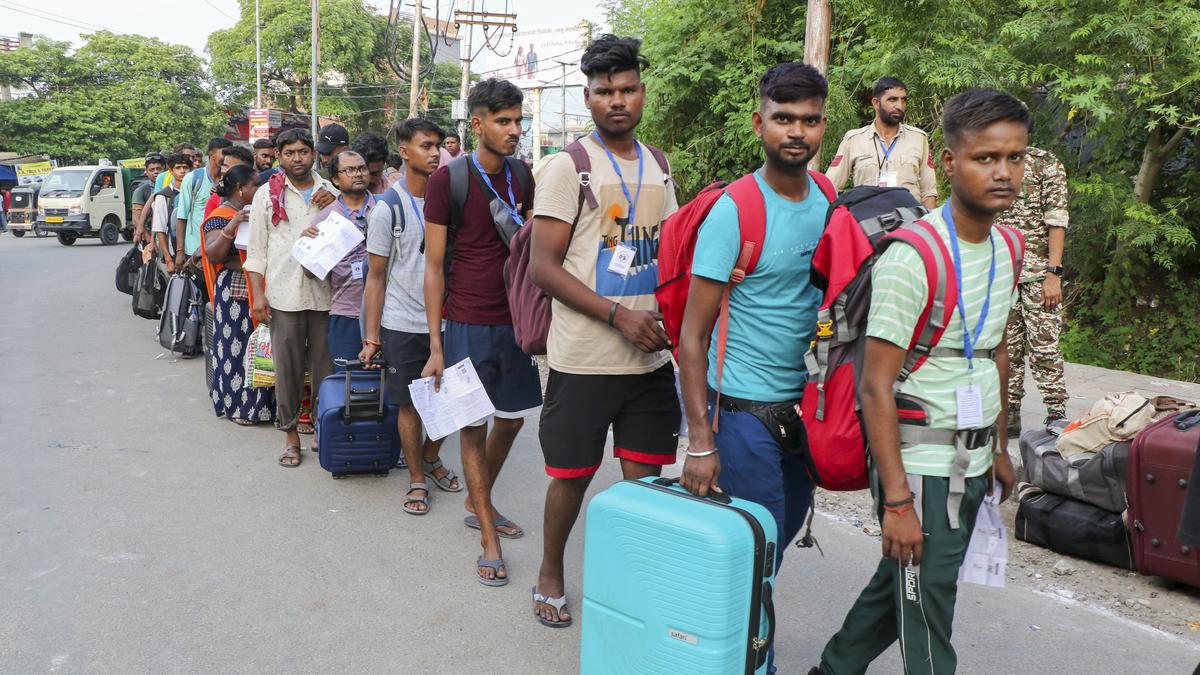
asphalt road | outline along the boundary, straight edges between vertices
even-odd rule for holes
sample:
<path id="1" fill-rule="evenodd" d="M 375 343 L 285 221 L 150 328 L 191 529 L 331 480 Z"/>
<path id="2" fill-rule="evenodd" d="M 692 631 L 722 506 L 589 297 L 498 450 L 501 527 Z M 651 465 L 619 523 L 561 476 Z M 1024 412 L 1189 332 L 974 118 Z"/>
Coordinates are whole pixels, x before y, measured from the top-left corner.
<path id="1" fill-rule="evenodd" d="M 164 357 L 155 339 L 155 323 L 131 315 L 128 297 L 113 290 L 113 269 L 125 246 L 103 247 L 91 239 L 64 248 L 53 239 L 0 239 L 0 673 L 330 672 L 353 673 L 571 673 L 577 670 L 579 627 L 551 631 L 531 617 L 528 594 L 539 562 L 541 505 L 546 482 L 532 424 L 523 431 L 496 489 L 499 506 L 530 533 L 523 540 L 504 543 L 513 583 L 503 589 L 485 588 L 474 580 L 477 535 L 463 526 L 461 497 L 434 491 L 432 512 L 423 517 L 408 516 L 399 506 L 407 475 L 331 480 L 309 453 L 297 471 L 276 466 L 282 435 L 268 428 L 243 429 L 213 416 L 203 379 L 203 361 Z M 1190 673 L 1200 658 L 1194 644 L 1066 601 L 1014 588 L 1002 590 L 962 587 L 955 636 L 962 673 Z M 778 584 L 778 660 L 782 673 L 805 673 L 877 563 L 878 543 L 847 525 L 828 521 L 816 524 L 825 555 L 791 549 Z M 569 550 L 571 604 L 579 610 L 581 536 L 573 538 Z M 893 647 L 872 672 L 899 672 L 898 650 Z M 617 479 L 611 461 L 598 476 L 595 490 Z M 457 444 L 451 440 L 443 456 L 457 469 Z"/>

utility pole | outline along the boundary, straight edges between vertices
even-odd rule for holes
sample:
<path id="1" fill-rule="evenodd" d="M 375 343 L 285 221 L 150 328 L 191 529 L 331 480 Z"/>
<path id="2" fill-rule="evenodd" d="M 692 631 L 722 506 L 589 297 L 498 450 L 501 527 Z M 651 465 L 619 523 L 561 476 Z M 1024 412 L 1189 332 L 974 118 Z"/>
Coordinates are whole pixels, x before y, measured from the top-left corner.
<path id="1" fill-rule="evenodd" d="M 562 68 L 561 95 L 561 111 L 562 141 L 561 148 L 565 148 L 567 144 L 566 102 L 566 70 L 568 63 L 559 61 Z"/>
<path id="2" fill-rule="evenodd" d="M 260 15 L 260 0 L 255 0 L 255 33 L 256 55 L 256 107 L 262 109 L 262 85 L 261 44 Z"/>
<path id="3" fill-rule="evenodd" d="M 422 0 L 415 0 L 414 9 L 413 26 L 412 59 L 410 81 L 409 111 L 408 118 L 416 118 L 420 86 L 419 82 L 420 76 L 420 30 L 422 18 Z"/>
<path id="4" fill-rule="evenodd" d="M 488 27 L 504 28 L 511 29 L 514 33 L 517 29 L 516 21 L 517 15 L 493 12 L 475 11 L 476 1 L 470 0 L 470 11 L 455 10 L 454 16 L 455 28 L 461 32 L 462 26 L 467 26 L 467 33 L 464 43 L 464 50 L 462 58 L 462 76 L 460 88 L 460 98 L 463 102 L 464 106 L 470 89 L 470 69 L 472 58 L 472 42 L 473 26 L 478 25 Z M 458 130 L 460 138 L 464 144 L 464 151 L 467 138 L 466 133 L 466 118 L 458 122 Z M 466 110 L 469 118 L 470 111 Z"/>
<path id="5" fill-rule="evenodd" d="M 317 93 L 317 79 L 319 40 L 319 0 L 311 0 L 312 11 L 311 16 L 311 119 L 310 123 L 312 135 L 315 141 L 318 132 Z"/>
<path id="6" fill-rule="evenodd" d="M 827 75 L 829 59 L 831 22 L 832 18 L 831 0 L 807 0 L 804 62 L 814 67 L 824 75 Z M 818 146 L 810 163 L 819 167 L 821 162 L 821 148 Z"/>
<path id="7" fill-rule="evenodd" d="M 531 127 L 532 137 L 532 157 L 535 162 L 541 158 L 541 115 L 543 88 L 539 86 L 533 90 L 532 115 Z"/>

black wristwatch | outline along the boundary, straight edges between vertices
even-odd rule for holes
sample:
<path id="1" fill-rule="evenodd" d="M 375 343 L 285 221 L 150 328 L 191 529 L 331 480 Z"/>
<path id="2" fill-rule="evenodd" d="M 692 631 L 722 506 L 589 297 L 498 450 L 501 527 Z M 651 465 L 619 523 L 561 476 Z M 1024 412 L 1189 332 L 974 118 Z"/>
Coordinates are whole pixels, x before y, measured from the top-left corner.
<path id="1" fill-rule="evenodd" d="M 1047 265 L 1045 268 L 1045 272 L 1050 274 L 1054 274 L 1060 278 L 1063 276 L 1063 266 L 1051 266 Z"/>

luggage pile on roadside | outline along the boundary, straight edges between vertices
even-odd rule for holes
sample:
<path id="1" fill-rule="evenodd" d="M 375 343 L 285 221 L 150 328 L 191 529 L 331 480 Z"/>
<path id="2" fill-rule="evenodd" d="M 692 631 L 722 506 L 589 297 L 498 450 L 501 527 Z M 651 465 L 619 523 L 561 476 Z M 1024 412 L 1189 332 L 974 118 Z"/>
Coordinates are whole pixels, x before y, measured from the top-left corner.
<path id="1" fill-rule="evenodd" d="M 1200 440 L 1200 410 L 1192 403 L 1165 396 L 1147 398 L 1131 391 L 1106 395 L 1082 417 L 1069 423 L 1063 420 L 1021 434 L 1019 445 L 1027 481 L 1017 486 L 1018 509 L 1014 527 L 1016 538 L 1064 554 L 1200 587 L 1200 553 L 1178 539 L 1181 519 Z"/>

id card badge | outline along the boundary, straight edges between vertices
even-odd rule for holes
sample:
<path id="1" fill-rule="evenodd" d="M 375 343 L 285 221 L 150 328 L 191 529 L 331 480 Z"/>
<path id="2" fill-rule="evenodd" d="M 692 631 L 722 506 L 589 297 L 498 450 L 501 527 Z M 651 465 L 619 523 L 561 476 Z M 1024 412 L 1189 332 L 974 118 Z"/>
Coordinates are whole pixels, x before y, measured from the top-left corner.
<path id="1" fill-rule="evenodd" d="M 627 276 L 632 266 L 637 251 L 632 247 L 623 243 L 617 245 L 613 250 L 608 270 L 623 277 Z"/>
<path id="2" fill-rule="evenodd" d="M 971 384 L 963 386 L 956 387 L 957 415 L 957 429 L 962 430 L 981 428 L 983 424 L 982 395 L 980 384 Z"/>
<path id="3" fill-rule="evenodd" d="M 879 187 L 898 187 L 898 176 L 897 172 L 891 171 L 881 171 L 879 175 L 878 184 Z"/>
<path id="4" fill-rule="evenodd" d="M 364 277 L 364 265 L 362 261 L 351 262 L 352 279 L 362 280 Z"/>

